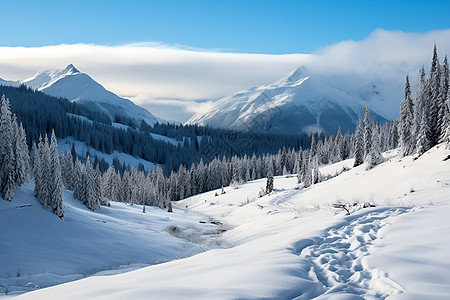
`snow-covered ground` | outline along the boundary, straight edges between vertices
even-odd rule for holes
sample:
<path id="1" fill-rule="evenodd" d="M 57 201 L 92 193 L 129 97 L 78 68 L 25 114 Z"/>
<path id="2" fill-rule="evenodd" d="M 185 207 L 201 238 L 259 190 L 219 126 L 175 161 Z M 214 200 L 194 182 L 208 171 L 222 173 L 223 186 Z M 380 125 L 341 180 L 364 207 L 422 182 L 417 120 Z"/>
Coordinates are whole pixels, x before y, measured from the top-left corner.
<path id="1" fill-rule="evenodd" d="M 83 142 L 76 140 L 72 137 L 66 137 L 66 138 L 58 140 L 58 150 L 61 155 L 62 151 L 66 152 L 71 150 L 72 144 L 75 144 L 75 147 L 77 154 L 86 157 L 88 152 L 90 156 L 91 164 L 95 155 L 100 159 L 104 159 L 109 165 L 112 165 L 115 158 L 122 164 L 138 167 L 139 165 L 143 165 L 145 170 L 150 170 L 156 168 L 158 165 L 152 162 L 121 152 L 115 150 L 112 154 L 107 154 L 99 151 L 87 145 Z"/>
<path id="2" fill-rule="evenodd" d="M 428 299 L 450 299 L 450 226 L 447 220 L 450 215 L 450 158 L 450 152 L 441 144 L 415 160 L 411 157 L 399 159 L 394 151 L 385 154 L 386 161 L 368 172 L 364 166 L 353 168 L 333 178 L 306 189 L 297 186 L 296 177 L 275 177 L 275 192 L 258 199 L 258 192 L 265 187 L 265 179 L 258 180 L 235 187 L 225 187 L 226 194 L 216 196 L 216 190 L 177 202 L 177 208 L 209 216 L 224 224 L 220 227 L 227 230 L 220 236 L 221 243 L 231 247 L 217 248 L 189 257 L 112 276 L 95 276 L 21 295 L 25 299 L 50 299 L 54 298 L 75 299 L 176 299 L 181 298 L 200 299 L 252 299 L 256 298 L 301 299 L 377 299 L 381 298 Z M 352 167 L 352 160 L 321 168 L 323 174 L 334 175 L 344 167 Z M 344 210 L 333 208 L 336 203 L 345 204 L 351 214 L 347 216 Z M 376 206 L 363 208 L 365 203 Z M 182 228 L 178 234 L 182 234 L 187 230 Z M 53 216 L 55 223 L 61 222 Z"/>
<path id="3" fill-rule="evenodd" d="M 63 199 L 65 214 L 63 221 L 56 217 L 50 210 L 45 211 L 33 195 L 34 185 L 30 183 L 18 188 L 13 203 L 0 199 L 0 230 L 2 238 L 0 240 L 0 290 L 2 294 L 27 291 L 75 280 L 103 271 L 99 275 L 114 274 L 193 255 L 211 248 L 218 248 L 215 238 L 219 229 L 217 225 L 211 224 L 209 217 L 177 209 L 172 214 L 156 207 L 146 207 L 146 213 L 142 213 L 142 206 L 138 205 L 133 206 L 112 202 L 110 207 L 104 207 L 94 212 L 90 211 L 79 201 L 73 199 L 72 192 L 65 190 Z"/>

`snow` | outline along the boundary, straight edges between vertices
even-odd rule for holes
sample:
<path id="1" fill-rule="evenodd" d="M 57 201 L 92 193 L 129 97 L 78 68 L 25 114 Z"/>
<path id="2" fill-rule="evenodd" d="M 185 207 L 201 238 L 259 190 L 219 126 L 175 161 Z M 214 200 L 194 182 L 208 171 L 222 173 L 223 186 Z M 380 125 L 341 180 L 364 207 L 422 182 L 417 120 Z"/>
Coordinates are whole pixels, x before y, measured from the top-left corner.
<path id="1" fill-rule="evenodd" d="M 153 133 L 150 133 L 151 137 L 156 140 L 159 140 L 164 142 L 169 143 L 175 146 L 181 145 L 182 147 L 183 143 L 183 142 L 177 140 L 177 139 L 169 137 L 166 136 Z"/>
<path id="2" fill-rule="evenodd" d="M 78 119 L 78 120 L 87 122 L 88 123 L 93 124 L 93 121 L 84 116 L 79 115 L 71 113 L 66 113 L 66 115 L 72 118 Z"/>
<path id="3" fill-rule="evenodd" d="M 116 128 L 125 130 L 125 131 L 129 129 L 133 129 L 133 128 L 127 125 L 121 124 L 122 123 L 117 123 L 114 122 L 113 121 L 112 126 Z"/>
<path id="4" fill-rule="evenodd" d="M 106 89 L 88 75 L 79 71 L 71 63 L 67 67 L 61 70 L 49 70 L 39 72 L 32 77 L 21 81 L 21 83 L 50 95 L 60 97 L 64 97 L 72 101 L 93 105 L 110 116 L 113 121 L 116 115 L 124 116 L 135 120 L 139 123 L 143 120 L 150 125 L 154 125 L 157 121 L 162 122 L 163 120 L 158 119 L 147 110 L 139 106 L 135 105 L 132 101 L 120 97 Z"/>
<path id="5" fill-rule="evenodd" d="M 384 154 L 385 162 L 366 172 L 364 165 L 352 168 L 352 159 L 321 168 L 321 173 L 333 176 L 345 166 L 351 169 L 326 181 L 304 189 L 298 186 L 295 176 L 278 176 L 274 182 L 275 191 L 258 199 L 258 192 L 265 187 L 266 180 L 262 179 L 225 189 L 226 193 L 220 196 L 220 190 L 212 191 L 180 201 L 174 207 L 210 217 L 223 223 L 220 245 L 224 247 L 200 253 L 194 256 L 111 276 L 94 276 L 21 295 L 20 299 L 46 299 L 53 298 L 76 299 L 168 299 L 253 299 L 257 298 L 298 299 L 375 299 L 383 298 L 450 299 L 449 261 L 450 251 L 448 218 L 450 211 L 448 195 L 450 191 L 450 160 L 444 160 L 450 153 L 441 143 L 417 159 L 413 157 L 399 158 L 394 150 Z M 347 216 L 344 211 L 333 207 L 338 201 L 347 205 L 351 214 Z M 364 202 L 369 202 L 377 207 L 363 208 Z"/>
<path id="6" fill-rule="evenodd" d="M 125 153 L 116 151 L 116 150 L 111 154 L 107 154 L 99 151 L 87 145 L 83 142 L 76 140 L 72 137 L 66 137 L 66 138 L 58 140 L 58 151 L 60 155 L 62 151 L 66 152 L 71 150 L 73 144 L 75 144 L 75 147 L 77 154 L 83 156 L 81 157 L 86 157 L 88 152 L 92 161 L 97 154 L 98 160 L 103 159 L 110 165 L 112 165 L 113 159 L 116 158 L 121 164 L 125 163 L 126 166 L 135 166 L 137 169 L 140 164 L 142 164 L 145 170 L 150 170 L 155 168 L 159 165 L 152 162 L 150 162 L 141 158 L 137 158 Z"/>
<path id="7" fill-rule="evenodd" d="M 34 184 L 27 184 L 17 190 L 14 202 L 0 201 L 0 228 L 2 228 L 2 238 L 0 242 L 0 253 L 3 261 L 0 270 L 0 289 L 3 293 L 7 286 L 10 293 L 27 291 L 48 286 L 84 278 L 100 271 L 108 270 L 97 275 L 115 274 L 148 265 L 156 264 L 202 252 L 206 249 L 218 247 L 208 235 L 217 232 L 217 226 L 210 223 L 207 217 L 177 209 L 172 213 L 153 207 L 146 207 L 146 214 L 142 213 L 142 206 L 138 205 L 133 206 L 112 202 L 110 207 L 102 207 L 96 212 L 89 211 L 79 200 L 74 200 L 71 192 L 64 190 L 64 205 L 65 215 L 62 221 L 49 210 L 45 211 L 33 195 Z M 172 225 L 184 233 L 184 239 L 177 238 L 169 232 Z M 203 220 L 207 223 L 198 223 Z M 188 239 L 197 243 L 193 244 Z"/>
<path id="8" fill-rule="evenodd" d="M 416 210 L 408 214 L 402 215 L 392 225 L 381 232 L 372 250 L 372 255 L 367 257 L 365 264 L 372 268 L 376 267 L 388 273 L 392 278 L 396 278 L 398 285 L 402 287 L 403 293 L 395 296 L 391 299 L 448 299 L 450 294 L 450 241 L 449 237 L 450 229 L 449 219 L 450 205 L 443 205 Z"/>
<path id="9" fill-rule="evenodd" d="M 353 131 L 359 117 L 361 117 L 367 104 L 374 117 L 381 121 L 390 120 L 397 117 L 399 101 L 402 95 L 397 93 L 403 89 L 398 83 L 386 82 L 381 80 L 368 82 L 359 78 L 315 74 L 305 68 L 301 67 L 279 80 L 270 84 L 254 87 L 217 100 L 208 112 L 199 113 L 190 118 L 187 123 L 237 129 L 263 130 L 268 128 L 272 131 L 294 133 L 311 130 L 334 134 L 339 124 L 344 133 L 348 130 Z"/>

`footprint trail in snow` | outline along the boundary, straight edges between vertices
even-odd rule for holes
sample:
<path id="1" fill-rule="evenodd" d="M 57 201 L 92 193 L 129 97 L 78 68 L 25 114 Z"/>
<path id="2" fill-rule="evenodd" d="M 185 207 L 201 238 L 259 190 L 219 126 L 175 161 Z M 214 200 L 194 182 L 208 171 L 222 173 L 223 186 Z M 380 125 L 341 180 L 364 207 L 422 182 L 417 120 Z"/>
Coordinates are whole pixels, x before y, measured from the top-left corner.
<path id="1" fill-rule="evenodd" d="M 327 229 L 324 237 L 316 239 L 315 243 L 302 249 L 300 255 L 309 261 L 311 267 L 309 273 L 311 278 L 322 283 L 325 291 L 321 298 L 331 298 L 338 295 L 359 296 L 364 299 L 383 299 L 390 295 L 401 293 L 403 289 L 380 269 L 370 269 L 365 262 L 365 257 L 370 254 L 370 247 L 377 238 L 379 230 L 392 222 L 394 217 L 410 211 L 406 208 L 385 208 L 377 209 L 365 214 L 357 213 L 346 218 L 344 222 Z"/>

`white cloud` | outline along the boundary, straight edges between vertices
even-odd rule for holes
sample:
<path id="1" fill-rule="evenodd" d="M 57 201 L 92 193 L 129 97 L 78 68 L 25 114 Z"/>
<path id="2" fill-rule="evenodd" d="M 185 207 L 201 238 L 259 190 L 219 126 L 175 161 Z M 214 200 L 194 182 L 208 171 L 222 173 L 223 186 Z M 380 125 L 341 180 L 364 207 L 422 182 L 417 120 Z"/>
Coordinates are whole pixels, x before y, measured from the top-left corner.
<path id="1" fill-rule="evenodd" d="M 450 53 L 450 30 L 444 30 L 432 31 L 424 33 L 406 33 L 399 31 L 390 31 L 378 29 L 362 41 L 343 41 L 319 50 L 310 63 L 312 69 L 318 72 L 343 73 L 376 77 L 386 77 L 395 79 L 404 78 L 405 72 L 414 72 L 423 64 L 428 65 L 431 61 L 433 44 L 437 42 L 439 54 L 445 54 Z"/>
<path id="2" fill-rule="evenodd" d="M 169 119 L 184 120 L 194 112 L 204 111 L 212 103 L 197 100 L 213 100 L 252 86 L 268 83 L 277 79 L 301 65 L 305 65 L 313 72 L 339 74 L 345 73 L 360 76 L 380 78 L 387 80 L 403 80 L 405 72 L 415 73 L 422 64 L 429 65 L 433 43 L 438 43 L 439 54 L 450 53 L 450 30 L 444 30 L 421 33 L 405 33 L 397 31 L 376 30 L 363 41 L 345 41 L 320 49 L 315 55 L 297 54 L 275 55 L 233 53 L 169 46 L 156 43 L 135 44 L 116 46 L 103 46 L 87 44 L 80 44 L 37 47 L 0 47 L 0 78 L 12 80 L 23 79 L 31 76 L 39 70 L 50 69 L 60 69 L 71 63 L 84 72 L 89 74 L 108 89 L 118 94 L 129 98 L 162 117 L 173 116 Z"/>

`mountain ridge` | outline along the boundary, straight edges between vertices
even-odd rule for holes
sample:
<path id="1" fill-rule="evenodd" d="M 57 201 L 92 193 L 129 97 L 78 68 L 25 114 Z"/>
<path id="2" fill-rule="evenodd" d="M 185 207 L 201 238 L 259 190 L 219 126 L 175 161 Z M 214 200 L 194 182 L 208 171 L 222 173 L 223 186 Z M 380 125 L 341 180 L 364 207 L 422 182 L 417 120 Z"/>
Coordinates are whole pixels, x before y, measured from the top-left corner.
<path id="1" fill-rule="evenodd" d="M 278 132 L 302 132 L 309 133 L 314 132 L 332 134 L 336 132 L 339 125 L 343 131 L 353 131 L 358 121 L 367 106 L 375 120 L 379 122 L 385 122 L 395 118 L 398 105 L 393 99 L 401 99 L 388 85 L 377 82 L 348 77 L 314 74 L 304 67 L 299 67 L 282 78 L 271 83 L 250 88 L 222 98 L 216 101 L 208 112 L 195 114 L 186 123 L 244 130 L 244 129 Z"/>
<path id="2" fill-rule="evenodd" d="M 119 96 L 110 91 L 106 90 L 103 86 L 87 74 L 80 71 L 73 64 L 69 64 L 64 69 L 39 71 L 33 76 L 24 80 L 16 81 L 9 81 L 0 79 L 0 84 L 14 86 L 24 85 L 52 96 L 68 98 L 68 100 L 89 105 L 94 105 L 101 111 L 107 114 L 114 123 L 116 118 L 132 119 L 138 126 L 143 119 L 148 125 L 153 125 L 157 122 L 165 122 L 156 117 L 144 108 L 135 104 L 130 100 Z"/>

